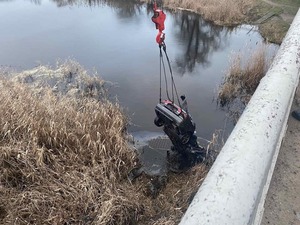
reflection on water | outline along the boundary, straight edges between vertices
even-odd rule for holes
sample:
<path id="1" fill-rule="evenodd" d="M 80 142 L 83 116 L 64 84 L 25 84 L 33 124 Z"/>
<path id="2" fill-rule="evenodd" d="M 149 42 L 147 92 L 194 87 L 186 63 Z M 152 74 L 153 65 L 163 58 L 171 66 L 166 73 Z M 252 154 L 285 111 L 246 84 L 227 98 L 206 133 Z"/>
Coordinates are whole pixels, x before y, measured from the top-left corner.
<path id="1" fill-rule="evenodd" d="M 120 9 L 120 15 L 124 15 L 124 17 L 130 17 L 136 14 L 140 9 L 141 4 L 140 1 L 136 0 L 49 0 L 57 5 L 57 7 L 74 6 L 86 6 L 95 7 L 99 6 L 104 5 L 104 4 L 114 8 Z M 41 5 L 43 0 L 31 0 L 29 1 L 37 5 Z M 6 0 L 9 1 L 11 0 Z"/>
<path id="2" fill-rule="evenodd" d="M 176 35 L 180 42 L 183 43 L 185 49 L 184 54 L 180 55 L 176 58 L 176 63 L 180 74 L 184 74 L 186 72 L 192 72 L 196 64 L 200 64 L 204 67 L 210 67 L 210 62 L 208 58 L 208 55 L 218 49 L 221 50 L 225 46 L 227 38 L 227 34 L 230 30 L 226 28 L 220 26 L 216 26 L 210 23 L 205 21 L 198 15 L 190 13 L 180 13 L 175 15 L 174 25 L 178 27 Z M 225 31 L 225 34 L 220 32 Z"/>
<path id="3" fill-rule="evenodd" d="M 105 2 L 108 6 L 115 8 L 117 11 L 117 13 L 120 18 L 128 18 L 132 17 L 141 13 L 141 10 L 142 6 L 139 1 L 133 0 L 105 0 L 101 2 Z"/>
<path id="4" fill-rule="evenodd" d="M 151 20 L 152 12 L 152 6 L 138 4 L 133 0 L 34 0 L 30 1 L 0 1 L 0 25 L 1 29 L 0 42 L 0 65 L 12 66 L 16 68 L 29 69 L 40 63 L 54 65 L 57 59 L 73 58 L 88 69 L 96 69 L 103 78 L 117 84 L 115 88 L 111 90 L 113 95 L 117 95 L 120 103 L 126 110 L 134 125 L 130 127 L 130 131 L 140 131 L 144 130 L 156 132 L 162 131 L 153 124 L 154 115 L 154 107 L 157 103 L 159 92 L 159 50 L 155 41 L 157 31 Z M 213 132 L 217 129 L 224 129 L 229 132 L 234 126 L 227 121 L 225 112 L 219 110 L 213 101 L 218 85 L 223 81 L 222 77 L 228 65 L 230 52 L 244 49 L 246 45 L 251 48 L 261 41 L 260 35 L 251 27 L 244 26 L 236 29 L 231 29 L 215 26 L 202 20 L 198 15 L 185 12 L 172 12 L 165 10 L 167 14 L 166 27 L 166 40 L 167 48 L 179 94 L 186 94 L 189 104 L 189 109 L 197 126 L 197 135 L 203 138 L 210 139 Z"/>

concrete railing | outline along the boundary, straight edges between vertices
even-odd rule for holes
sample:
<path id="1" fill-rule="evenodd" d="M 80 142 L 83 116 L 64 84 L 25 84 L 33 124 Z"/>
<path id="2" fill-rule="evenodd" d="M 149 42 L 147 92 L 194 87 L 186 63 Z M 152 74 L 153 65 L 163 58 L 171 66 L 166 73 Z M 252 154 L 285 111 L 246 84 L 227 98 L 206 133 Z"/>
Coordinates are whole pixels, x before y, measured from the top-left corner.
<path id="1" fill-rule="evenodd" d="M 269 70 L 266 75 L 261 81 L 256 91 L 216 160 L 181 221 L 179 225 L 237 225 L 260 224 L 263 211 L 263 206 L 282 140 L 285 134 L 288 119 L 290 112 L 291 106 L 299 80 L 300 56 L 300 10 L 299 10 Z"/>

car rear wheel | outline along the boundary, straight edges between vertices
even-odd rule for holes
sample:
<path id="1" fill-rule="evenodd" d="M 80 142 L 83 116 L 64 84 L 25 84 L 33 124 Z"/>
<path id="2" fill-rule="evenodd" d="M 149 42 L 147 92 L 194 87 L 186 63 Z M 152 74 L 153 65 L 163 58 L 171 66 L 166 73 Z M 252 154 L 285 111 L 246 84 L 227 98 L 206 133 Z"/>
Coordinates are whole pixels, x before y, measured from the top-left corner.
<path id="1" fill-rule="evenodd" d="M 191 134 L 186 133 L 188 134 L 180 135 L 180 140 L 182 144 L 187 144 L 189 141 L 191 136 L 189 135 Z"/>
<path id="2" fill-rule="evenodd" d="M 154 124 L 159 127 L 163 126 L 164 123 L 163 122 L 160 118 L 156 117 L 154 120 Z"/>

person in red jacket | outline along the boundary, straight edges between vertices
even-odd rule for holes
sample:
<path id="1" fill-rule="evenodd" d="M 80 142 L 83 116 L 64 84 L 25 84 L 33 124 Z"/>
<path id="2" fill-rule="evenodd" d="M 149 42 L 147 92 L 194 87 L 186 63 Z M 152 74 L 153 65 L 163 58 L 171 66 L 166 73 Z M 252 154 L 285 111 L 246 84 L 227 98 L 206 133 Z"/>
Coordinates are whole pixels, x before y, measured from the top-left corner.
<path id="1" fill-rule="evenodd" d="M 165 37 L 165 33 L 164 35 L 163 30 L 165 29 L 164 22 L 166 18 L 166 14 L 163 11 L 163 10 L 157 8 L 156 2 L 154 2 L 153 11 L 154 11 L 154 15 L 152 16 L 152 20 L 155 24 L 156 25 L 156 29 L 158 29 L 158 33 L 156 37 L 156 41 L 160 46 L 163 45 Z"/>

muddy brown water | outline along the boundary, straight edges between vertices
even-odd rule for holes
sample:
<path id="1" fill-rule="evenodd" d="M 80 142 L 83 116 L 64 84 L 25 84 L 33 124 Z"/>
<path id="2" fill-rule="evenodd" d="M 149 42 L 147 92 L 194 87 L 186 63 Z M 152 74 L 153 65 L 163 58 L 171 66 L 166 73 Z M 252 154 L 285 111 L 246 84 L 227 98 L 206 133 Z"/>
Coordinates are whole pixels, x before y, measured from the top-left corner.
<path id="1" fill-rule="evenodd" d="M 135 4 L 130 1 L 115 0 L 107 1 L 84 1 L 39 0 L 25 1 L 20 0 L 10 1 L 0 1 L 0 25 L 1 29 L 0 42 L 0 66 L 11 67 L 21 70 L 29 69 L 40 64 L 46 64 L 55 65 L 57 59 L 73 58 L 89 70 L 96 69 L 101 77 L 114 83 L 110 90 L 112 100 L 116 97 L 125 110 L 132 123 L 128 130 L 139 140 L 144 141 L 162 135 L 162 130 L 153 124 L 154 116 L 154 108 L 159 98 L 159 50 L 155 40 L 157 32 L 151 20 L 152 10 L 146 5 Z M 167 49 L 179 94 L 185 94 L 189 105 L 189 110 L 197 126 L 197 135 L 200 140 L 210 140 L 215 130 L 222 130 L 223 138 L 227 138 L 234 125 L 226 116 L 226 112 L 218 107 L 215 98 L 218 87 L 221 83 L 232 52 L 243 52 L 247 49 L 254 49 L 263 41 L 255 27 L 245 25 L 234 28 L 227 28 L 213 25 L 205 21 L 198 15 L 181 11 L 173 12 L 165 10 L 167 15 L 165 27 Z M 166 154 L 162 151 L 157 153 L 151 152 L 147 157 L 152 158 L 155 165 L 155 158 L 159 162 Z M 276 45 L 266 44 L 270 52 L 278 50 Z M 163 98 L 166 97 L 163 85 Z"/>

